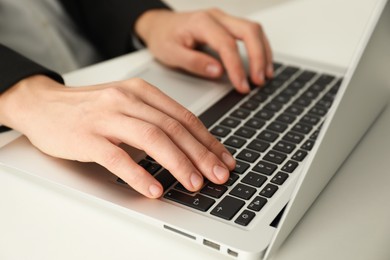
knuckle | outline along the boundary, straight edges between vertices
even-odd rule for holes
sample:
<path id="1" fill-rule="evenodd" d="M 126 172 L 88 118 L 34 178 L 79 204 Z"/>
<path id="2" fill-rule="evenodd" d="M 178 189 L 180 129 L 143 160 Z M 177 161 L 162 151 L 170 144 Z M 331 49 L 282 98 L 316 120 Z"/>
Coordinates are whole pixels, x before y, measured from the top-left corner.
<path id="1" fill-rule="evenodd" d="M 144 80 L 141 78 L 136 78 L 138 77 L 129 79 L 129 83 L 134 86 L 137 87 L 142 88 L 147 87 L 148 83 Z"/>
<path id="2" fill-rule="evenodd" d="M 173 119 L 170 118 L 165 121 L 166 130 L 169 134 L 174 135 L 180 135 L 183 131 L 183 127 L 177 120 Z"/>
<path id="3" fill-rule="evenodd" d="M 162 130 L 156 126 L 152 125 L 148 125 L 150 126 L 146 126 L 143 132 L 143 134 L 144 142 L 150 145 L 156 143 L 161 137 L 162 139 L 163 134 Z"/>
<path id="4" fill-rule="evenodd" d="M 208 12 L 212 13 L 210 14 L 215 14 L 220 15 L 225 13 L 219 8 L 217 7 L 213 7 L 209 9 L 208 8 Z"/>
<path id="5" fill-rule="evenodd" d="M 201 20 L 205 19 L 209 19 L 209 13 L 203 10 L 198 11 L 194 12 L 192 16 L 194 20 L 198 21 Z"/>
<path id="6" fill-rule="evenodd" d="M 128 82 L 129 86 L 135 90 L 137 91 L 135 92 L 141 93 L 153 91 L 155 88 L 155 87 L 148 83 L 148 82 L 141 78 L 139 78 L 135 77 L 137 78 L 132 78 L 128 80 Z"/>
<path id="7" fill-rule="evenodd" d="M 247 28 L 248 28 L 248 32 L 254 35 L 258 35 L 262 32 L 262 28 L 260 24 L 253 22 L 249 22 Z"/>
<path id="8" fill-rule="evenodd" d="M 102 159 L 103 161 L 103 165 L 109 169 L 113 171 L 114 171 L 119 168 L 120 165 L 124 157 L 124 152 L 120 150 L 113 150 L 115 151 L 106 152 L 108 153 L 104 154 Z"/>
<path id="9" fill-rule="evenodd" d="M 215 138 L 212 137 L 209 143 L 208 144 L 208 148 L 211 150 L 217 149 L 221 148 L 222 144 Z"/>
<path id="10" fill-rule="evenodd" d="M 206 162 L 208 158 L 209 158 L 211 154 L 209 150 L 205 147 L 204 147 L 200 149 L 197 154 L 197 159 L 199 163 L 203 163 Z"/>
<path id="11" fill-rule="evenodd" d="M 201 126 L 200 120 L 190 111 L 186 109 L 184 109 L 183 114 L 182 112 L 183 116 L 184 124 L 187 126 L 197 127 L 197 128 Z"/>
<path id="12" fill-rule="evenodd" d="M 102 90 L 101 95 L 100 97 L 104 100 L 109 103 L 116 103 L 121 102 L 126 99 L 126 95 L 124 91 L 119 87 L 111 87 Z"/>

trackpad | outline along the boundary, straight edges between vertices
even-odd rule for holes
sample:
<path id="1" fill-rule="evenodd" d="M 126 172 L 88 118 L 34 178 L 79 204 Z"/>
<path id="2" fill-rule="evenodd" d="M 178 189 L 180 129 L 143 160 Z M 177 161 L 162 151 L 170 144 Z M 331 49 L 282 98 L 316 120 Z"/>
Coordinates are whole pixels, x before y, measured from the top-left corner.
<path id="1" fill-rule="evenodd" d="M 198 77 L 192 76 L 185 73 L 173 70 L 166 67 L 153 61 L 153 62 L 148 63 L 147 67 L 140 71 L 131 77 L 135 76 L 143 79 L 162 90 L 163 92 L 177 101 L 194 113 L 198 115 L 228 92 L 232 87 L 225 78 L 216 81 L 203 79 Z"/>

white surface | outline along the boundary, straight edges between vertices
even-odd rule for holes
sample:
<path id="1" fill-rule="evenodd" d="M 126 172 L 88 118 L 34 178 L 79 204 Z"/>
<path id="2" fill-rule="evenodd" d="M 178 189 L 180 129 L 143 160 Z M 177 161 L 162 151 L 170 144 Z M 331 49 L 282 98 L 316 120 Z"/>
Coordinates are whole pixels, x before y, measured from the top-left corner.
<path id="1" fill-rule="evenodd" d="M 98 205 L 73 196 L 64 191 L 59 192 L 34 180 L 23 178 L 0 169 L 0 203 L 1 207 L 0 240 L 0 259 L 183 259 L 223 259 L 220 255 L 174 235 L 167 235 L 163 232 L 128 220 L 121 214 L 107 211 Z M 339 172 L 333 179 L 276 256 L 275 259 L 390 259 L 390 250 L 387 245 L 390 240 L 390 211 L 388 205 L 390 194 L 390 176 L 388 172 L 387 161 L 390 154 L 390 139 L 386 137 L 390 130 L 390 107 L 380 118 Z M 353 49 L 374 1 L 370 0 L 363 1 L 309 0 L 288 0 L 262 6 L 266 10 L 253 13 L 255 17 L 260 17 L 277 52 L 295 51 L 304 58 L 315 52 L 315 58 L 323 58 L 332 64 L 345 66 L 351 57 Z M 112 63 L 111 71 L 116 71 L 124 65 L 117 67 Z M 9 138 L 0 135 L 0 144 Z M 238 0 L 225 0 L 226 3 L 238 2 Z M 240 1 L 238 6 L 245 6 L 244 1 Z M 312 42 L 303 41 L 312 38 Z M 366 182 L 365 186 L 357 185 Z M 350 11 L 355 7 L 359 10 Z"/>

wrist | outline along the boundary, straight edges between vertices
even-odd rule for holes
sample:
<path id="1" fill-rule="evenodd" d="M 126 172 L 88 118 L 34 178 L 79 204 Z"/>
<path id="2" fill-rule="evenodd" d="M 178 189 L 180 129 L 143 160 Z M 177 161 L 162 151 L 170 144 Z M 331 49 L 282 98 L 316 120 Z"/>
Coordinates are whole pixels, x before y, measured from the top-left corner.
<path id="1" fill-rule="evenodd" d="M 44 75 L 35 75 L 22 79 L 6 91 L 0 95 L 0 124 L 2 124 L 20 131 L 20 124 L 27 121 L 33 120 L 35 119 L 30 118 L 31 111 L 34 110 L 36 102 L 45 97 L 49 97 L 50 94 L 46 95 L 46 94 L 50 88 L 63 86 L 61 84 Z"/>

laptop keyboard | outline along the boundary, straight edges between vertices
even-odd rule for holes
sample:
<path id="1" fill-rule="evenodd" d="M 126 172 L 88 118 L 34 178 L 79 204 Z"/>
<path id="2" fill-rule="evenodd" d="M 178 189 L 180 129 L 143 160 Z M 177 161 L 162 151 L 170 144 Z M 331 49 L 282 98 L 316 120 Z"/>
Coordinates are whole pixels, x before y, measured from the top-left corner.
<path id="1" fill-rule="evenodd" d="M 218 185 L 206 180 L 202 189 L 198 192 L 187 191 L 170 173 L 151 158 L 147 157 L 139 163 L 163 185 L 165 192 L 163 197 L 169 200 L 235 223 L 242 226 L 247 226 L 273 197 L 299 165 L 307 156 L 314 144 L 323 120 L 332 103 L 341 83 L 341 79 L 327 74 L 322 74 L 279 63 L 274 63 L 275 77 L 262 88 L 254 88 L 249 95 L 242 95 L 233 90 L 199 117 L 213 135 L 217 137 L 236 158 L 236 166 L 226 183 L 222 185 Z M 125 184 L 122 180 L 118 179 L 119 183 Z"/>

